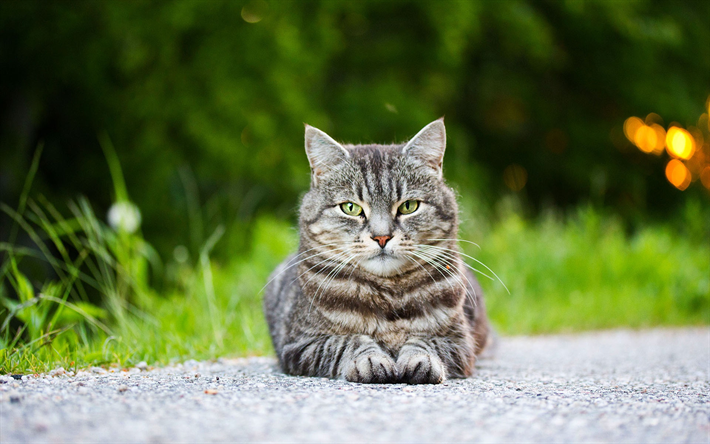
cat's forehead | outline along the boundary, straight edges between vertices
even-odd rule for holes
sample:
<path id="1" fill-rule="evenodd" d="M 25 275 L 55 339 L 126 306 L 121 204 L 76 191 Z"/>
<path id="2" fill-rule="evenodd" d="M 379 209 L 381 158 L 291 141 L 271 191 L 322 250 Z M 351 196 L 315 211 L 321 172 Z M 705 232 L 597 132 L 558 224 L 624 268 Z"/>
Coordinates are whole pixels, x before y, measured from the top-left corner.
<path id="1" fill-rule="evenodd" d="M 384 181 L 401 180 L 401 170 L 406 157 L 402 152 L 403 145 L 382 145 L 371 144 L 367 145 L 343 145 L 350 155 L 350 165 L 359 181 L 376 182 Z"/>
<path id="2" fill-rule="evenodd" d="M 387 203 L 398 200 L 409 190 L 412 197 L 420 197 L 418 190 L 431 189 L 431 178 L 426 175 L 417 174 L 416 169 L 407 167 L 411 161 L 402 151 L 405 144 L 378 145 L 374 144 L 362 145 L 347 145 L 343 145 L 350 155 L 349 159 L 326 180 L 329 197 L 339 200 L 348 200 L 356 196 L 362 201 L 372 203 L 380 201 Z"/>
<path id="3" fill-rule="evenodd" d="M 357 145 L 351 144 L 346 144 L 342 146 L 351 154 L 353 160 L 383 160 L 400 158 L 402 155 L 402 150 L 405 144 L 392 144 L 388 145 L 372 144 Z"/>

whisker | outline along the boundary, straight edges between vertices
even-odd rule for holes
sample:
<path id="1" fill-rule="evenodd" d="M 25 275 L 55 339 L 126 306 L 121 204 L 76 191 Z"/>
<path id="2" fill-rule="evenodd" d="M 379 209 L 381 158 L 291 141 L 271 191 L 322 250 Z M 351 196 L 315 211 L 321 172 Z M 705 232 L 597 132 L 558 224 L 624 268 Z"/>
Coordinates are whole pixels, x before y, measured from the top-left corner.
<path id="1" fill-rule="evenodd" d="M 464 261 L 462 261 L 462 264 L 473 271 L 478 273 L 483 276 L 493 281 L 495 279 L 487 274 L 477 269 Z M 444 254 L 448 255 L 448 259 L 453 259 L 453 254 L 442 251 L 441 253 L 442 255 Z M 430 245 L 420 245 L 419 247 L 423 249 L 426 247 L 437 248 Z M 448 250 L 451 251 L 456 251 L 454 250 Z M 463 254 L 461 253 L 459 252 L 459 254 Z"/>
<path id="2" fill-rule="evenodd" d="M 347 266 L 350 261 L 359 255 L 357 253 L 351 255 L 348 259 L 340 264 L 329 273 L 326 277 L 321 283 L 316 291 L 316 294 L 311 298 L 311 302 L 309 306 L 308 315 L 310 315 L 314 301 L 320 298 L 321 294 L 323 295 L 332 282 L 337 276 L 340 271 Z M 322 294 L 321 291 L 321 287 L 325 284 Z"/>
<path id="3" fill-rule="evenodd" d="M 355 270 L 359 267 L 360 263 L 368 257 L 366 256 L 364 256 L 356 263 L 352 265 L 352 269 L 348 277 L 348 279 L 350 279 Z"/>
<path id="4" fill-rule="evenodd" d="M 346 256 L 350 252 L 346 250 L 342 251 L 331 257 L 329 257 L 319 262 L 308 269 L 295 278 L 293 282 L 294 282 L 300 278 L 305 274 L 310 271 L 314 268 L 326 262 L 330 261 L 338 263 L 339 259 Z M 309 282 L 321 272 L 319 270 L 304 283 L 304 284 Z"/>
<path id="5" fill-rule="evenodd" d="M 327 289 L 343 268 L 345 268 L 351 260 L 357 256 L 357 254 L 352 254 L 348 259 L 341 263 L 333 270 L 331 272 L 321 284 L 321 287 L 325 282 L 326 286 L 324 289 Z M 320 285 L 316 293 L 317 298 L 320 294 Z"/>
<path id="6" fill-rule="evenodd" d="M 451 241 L 464 242 L 475 246 L 481 250 L 481 249 L 480 245 L 474 242 L 464 239 L 445 238 L 441 239 L 429 239 L 427 240 L 440 241 Z"/>
<path id="7" fill-rule="evenodd" d="M 446 272 L 448 276 L 455 279 L 465 292 L 467 297 L 471 297 L 470 293 L 465 285 L 458 275 L 458 274 L 449 269 L 450 265 L 446 264 L 441 265 L 437 261 L 438 258 L 428 255 L 421 253 L 412 253 L 416 256 L 424 260 L 431 265 L 446 279 L 446 275 L 443 273 Z M 447 280 L 447 281 L 453 291 L 453 285 Z M 476 305 L 475 298 L 471 300 L 474 305 Z"/>
<path id="8" fill-rule="evenodd" d="M 404 257 L 408 259 L 412 262 L 417 265 L 425 271 L 430 277 L 435 284 L 436 282 L 436 281 L 426 268 L 422 267 L 424 266 L 418 262 L 410 257 L 413 254 L 410 252 L 405 252 L 405 256 Z"/>
<path id="9" fill-rule="evenodd" d="M 496 279 L 500 282 L 509 294 L 511 293 L 505 284 L 495 272 L 482 262 L 474 257 L 458 251 L 442 247 L 429 245 L 427 247 L 439 249 L 441 250 L 454 252 L 473 260 L 483 266 L 494 275 Z"/>
<path id="10" fill-rule="evenodd" d="M 327 252 L 319 252 L 308 257 L 297 261 L 282 270 L 274 276 L 263 286 L 259 292 L 260 293 L 272 282 L 289 269 L 313 257 L 314 257 Z M 291 260 L 295 260 L 304 254 L 321 247 L 324 247 L 340 245 L 347 245 L 347 242 L 338 242 L 340 243 L 335 243 L 319 245 L 299 253 Z"/>
<path id="11" fill-rule="evenodd" d="M 439 257 L 432 254 L 423 252 L 419 252 L 422 256 L 427 257 L 431 260 L 428 262 L 432 265 L 443 275 L 442 271 L 446 272 L 449 276 L 455 279 L 461 286 L 465 290 L 466 295 L 472 303 L 474 307 L 477 306 L 476 299 L 477 298 L 474 286 L 471 283 L 465 275 L 462 276 L 468 283 L 474 293 L 472 296 L 468 289 L 468 288 L 461 279 L 462 273 L 455 273 L 453 270 L 449 269 L 450 265 L 445 263 L 439 268 L 440 263 L 438 262 Z M 466 264 L 462 261 L 455 261 L 461 263 Z"/>
<path id="12" fill-rule="evenodd" d="M 409 254 L 423 260 L 426 263 L 433 266 L 447 281 L 447 282 L 452 290 L 453 292 L 453 286 L 442 272 L 431 260 L 429 260 L 425 257 L 413 252 L 410 252 Z M 413 263 L 414 262 L 427 272 L 431 278 L 436 285 L 436 281 L 430 273 L 420 264 L 412 259 Z M 464 289 L 466 291 L 465 286 Z"/>
<path id="13" fill-rule="evenodd" d="M 311 299 L 311 301 L 309 305 L 308 316 L 310 315 L 313 303 L 321 287 L 325 281 L 335 269 L 331 270 L 325 278 L 319 285 L 315 295 Z M 305 282 L 307 283 L 310 282 L 313 278 L 321 274 L 324 270 L 319 270 Z M 333 259 L 337 257 L 345 256 L 347 252 L 342 252 L 335 256 Z M 308 270 L 302 274 L 303 276 Z"/>

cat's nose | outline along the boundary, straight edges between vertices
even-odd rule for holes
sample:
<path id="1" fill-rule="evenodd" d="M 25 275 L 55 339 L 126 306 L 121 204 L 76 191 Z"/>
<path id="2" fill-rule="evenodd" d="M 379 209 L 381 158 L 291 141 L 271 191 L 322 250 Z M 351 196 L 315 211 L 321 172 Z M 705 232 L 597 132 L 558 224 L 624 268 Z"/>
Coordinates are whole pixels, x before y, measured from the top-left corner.
<path id="1" fill-rule="evenodd" d="M 384 248 L 387 243 L 392 237 L 393 236 L 386 235 L 384 236 L 373 236 L 372 239 L 378 242 L 380 247 Z"/>

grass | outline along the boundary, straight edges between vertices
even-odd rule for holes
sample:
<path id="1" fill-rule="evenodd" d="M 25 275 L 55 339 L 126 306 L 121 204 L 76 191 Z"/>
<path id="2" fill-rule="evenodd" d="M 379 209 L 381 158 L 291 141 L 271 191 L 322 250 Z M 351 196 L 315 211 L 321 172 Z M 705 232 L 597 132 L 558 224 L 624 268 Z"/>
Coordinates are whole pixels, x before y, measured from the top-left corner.
<path id="1" fill-rule="evenodd" d="M 0 271 L 0 373 L 42 372 L 62 365 L 65 369 L 98 365 L 130 366 L 139 362 L 166 363 L 171 361 L 273 353 L 261 308 L 261 290 L 271 270 L 297 246 L 297 233 L 287 222 L 262 215 L 253 223 L 250 249 L 221 264 L 209 256 L 225 230 L 219 227 L 192 260 L 185 254 L 177 254 L 163 262 L 138 232 L 102 223 L 85 199 L 69 205 L 70 216 L 65 218 L 49 201 L 26 199 L 26 192 L 17 211 L 2 203 L 2 209 L 35 244 L 31 249 L 13 244 L 13 239 L 0 245 L 4 255 Z M 671 325 L 706 325 L 710 323 L 710 244 L 701 241 L 704 227 L 689 234 L 668 225 L 647 226 L 629 235 L 620 222 L 586 206 L 567 216 L 550 213 L 531 221 L 510 210 L 491 217 L 469 202 L 463 215 L 462 237 L 479 243 L 481 248 L 462 243 L 465 252 L 480 259 L 499 275 L 510 290 L 509 295 L 500 283 L 481 279 L 486 292 L 489 313 L 497 329 L 505 334 L 528 334 L 619 327 L 645 327 Z M 117 202 L 129 203 L 119 168 L 108 142 L 104 141 L 114 180 Z"/>
<path id="2" fill-rule="evenodd" d="M 710 244 L 680 234 L 668 226 L 648 226 L 631 235 L 625 233 L 622 224 L 612 217 L 602 217 L 591 208 L 581 208 L 572 216 L 562 217 L 549 214 L 531 222 L 513 213 L 501 220 L 480 242 L 483 250 L 477 255 L 503 278 L 510 290 L 509 295 L 492 283 L 482 279 L 482 284 L 487 292 L 487 304 L 494 323 L 502 332 L 510 334 L 546 333 L 620 327 L 640 328 L 657 326 L 702 325 L 710 324 Z"/>

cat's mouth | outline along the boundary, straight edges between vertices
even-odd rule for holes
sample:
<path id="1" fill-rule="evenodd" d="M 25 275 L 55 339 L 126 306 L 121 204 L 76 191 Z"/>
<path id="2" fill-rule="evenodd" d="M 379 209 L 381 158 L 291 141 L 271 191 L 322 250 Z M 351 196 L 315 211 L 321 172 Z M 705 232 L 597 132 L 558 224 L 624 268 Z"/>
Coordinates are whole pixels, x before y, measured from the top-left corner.
<path id="1" fill-rule="evenodd" d="M 401 259 L 398 255 L 394 254 L 391 250 L 389 251 L 386 249 L 382 249 L 376 253 L 368 258 L 368 260 L 374 260 L 382 262 L 386 261 L 395 260 L 395 261 Z"/>
<path id="2" fill-rule="evenodd" d="M 407 264 L 405 260 L 389 251 L 383 249 L 360 263 L 360 267 L 366 271 L 379 276 L 391 276 L 402 273 Z"/>

